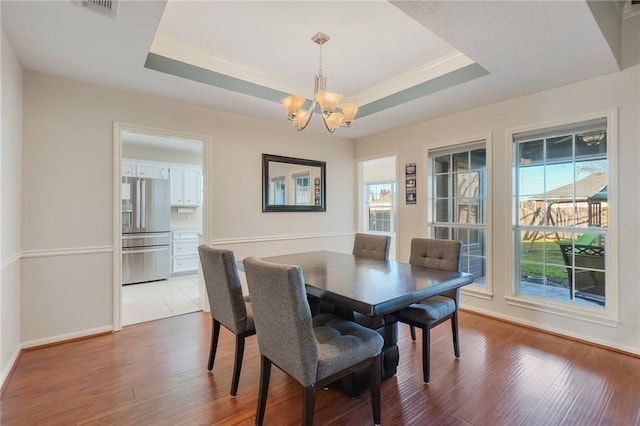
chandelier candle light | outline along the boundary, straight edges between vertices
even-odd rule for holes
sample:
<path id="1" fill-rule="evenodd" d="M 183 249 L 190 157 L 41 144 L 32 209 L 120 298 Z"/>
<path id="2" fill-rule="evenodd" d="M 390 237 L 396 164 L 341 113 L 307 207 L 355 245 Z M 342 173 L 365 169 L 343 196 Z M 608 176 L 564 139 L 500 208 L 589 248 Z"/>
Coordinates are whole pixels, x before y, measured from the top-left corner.
<path id="1" fill-rule="evenodd" d="M 344 103 L 338 107 L 338 105 L 343 95 L 326 91 L 326 79 L 322 72 L 322 47 L 331 37 L 321 32 L 312 35 L 311 40 L 320 46 L 319 63 L 319 71 L 315 78 L 315 83 L 314 98 L 308 111 L 304 111 L 302 108 L 306 100 L 304 97 L 293 95 L 281 100 L 287 112 L 287 117 L 299 131 L 304 130 L 308 124 L 317 104 L 319 104 L 325 126 L 330 133 L 334 133 L 338 127 L 350 127 L 354 121 L 358 108 L 355 103 Z M 335 109 L 339 108 L 341 111 Z"/>

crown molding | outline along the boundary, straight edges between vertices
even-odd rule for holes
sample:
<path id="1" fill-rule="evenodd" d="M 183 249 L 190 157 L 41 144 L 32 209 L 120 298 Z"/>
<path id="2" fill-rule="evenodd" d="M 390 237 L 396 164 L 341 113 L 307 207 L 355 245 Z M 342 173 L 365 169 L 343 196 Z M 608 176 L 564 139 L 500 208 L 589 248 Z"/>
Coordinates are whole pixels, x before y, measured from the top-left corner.
<path id="1" fill-rule="evenodd" d="M 308 87 L 301 88 L 293 87 L 291 82 L 257 69 L 235 63 L 228 59 L 213 55 L 209 51 L 192 46 L 161 35 L 156 35 L 149 52 L 181 62 L 258 85 L 288 93 L 307 93 Z"/>
<path id="2" fill-rule="evenodd" d="M 394 94 L 452 72 L 474 63 L 475 62 L 460 52 L 454 52 L 423 65 L 403 74 L 391 78 L 381 83 L 371 87 L 357 94 L 352 97 L 353 101 L 360 105 L 366 105 L 370 103 Z"/>
<path id="3" fill-rule="evenodd" d="M 298 93 L 303 94 L 308 92 L 308 87 L 298 87 L 291 82 L 257 69 L 235 63 L 226 58 L 215 56 L 203 49 L 197 48 L 161 35 L 156 35 L 150 50 L 150 53 L 220 74 L 285 93 Z M 368 88 L 350 97 L 351 100 L 362 106 L 460 69 L 475 63 L 470 58 L 459 52 L 453 52 L 409 71 Z"/>

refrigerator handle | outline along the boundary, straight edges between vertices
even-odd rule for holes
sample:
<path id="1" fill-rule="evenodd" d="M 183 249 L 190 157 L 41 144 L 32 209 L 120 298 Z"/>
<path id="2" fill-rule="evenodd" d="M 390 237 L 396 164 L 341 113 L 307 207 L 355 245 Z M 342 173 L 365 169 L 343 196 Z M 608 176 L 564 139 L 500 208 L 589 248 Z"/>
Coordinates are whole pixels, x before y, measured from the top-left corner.
<path id="1" fill-rule="evenodd" d="M 140 228 L 144 229 L 146 225 L 145 223 L 146 213 L 146 183 L 144 179 L 142 179 L 141 182 L 141 187 L 140 198 L 141 206 L 140 213 L 141 211 Z"/>
<path id="2" fill-rule="evenodd" d="M 138 230 L 141 226 L 140 224 L 141 220 L 140 217 L 141 207 L 140 203 L 141 191 L 140 193 L 141 187 L 140 181 L 138 178 L 136 181 L 136 197 L 135 204 L 136 202 L 135 214 L 135 218 L 134 218 L 136 222 L 134 227 Z"/>

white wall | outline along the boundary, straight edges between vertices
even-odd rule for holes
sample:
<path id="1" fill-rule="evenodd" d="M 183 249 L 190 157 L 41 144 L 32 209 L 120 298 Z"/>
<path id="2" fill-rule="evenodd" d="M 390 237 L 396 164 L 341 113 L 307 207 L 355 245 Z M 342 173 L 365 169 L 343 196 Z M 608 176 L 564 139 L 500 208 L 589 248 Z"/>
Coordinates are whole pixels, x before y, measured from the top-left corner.
<path id="1" fill-rule="evenodd" d="M 400 164 L 417 162 L 418 202 L 415 206 L 399 203 L 398 259 L 408 261 L 411 237 L 426 235 L 425 147 L 491 133 L 492 215 L 490 219 L 492 247 L 492 269 L 493 297 L 490 301 L 463 295 L 462 306 L 508 319 L 619 348 L 640 354 L 640 290 L 637 267 L 640 254 L 638 213 L 639 209 L 640 177 L 638 164 L 640 132 L 640 66 L 637 65 L 624 71 L 456 114 L 356 141 L 356 157 L 367 157 L 397 148 Z M 622 234 L 618 240 L 619 300 L 620 322 L 616 328 L 508 305 L 505 300 L 511 281 L 510 265 L 503 260 L 508 257 L 511 233 L 511 165 L 509 161 L 511 142 L 505 138 L 506 129 L 532 124 L 541 123 L 611 109 L 618 109 L 619 126 L 618 169 L 610 172 L 617 173 L 619 188 L 619 228 Z"/>
<path id="2" fill-rule="evenodd" d="M 205 227 L 209 243 L 232 248 L 238 258 L 321 248 L 350 250 L 353 236 L 353 194 L 340 188 L 353 188 L 353 141 L 333 135 L 295 131 L 284 118 L 282 124 L 273 124 L 195 106 L 78 82 L 30 71 L 24 71 L 24 124 L 23 216 L 22 341 L 25 347 L 111 329 L 113 321 L 113 248 L 119 241 L 113 241 L 113 195 L 115 178 L 113 174 L 113 121 L 210 137 L 212 141 L 206 152 L 208 198 L 205 202 Z M 261 213 L 261 156 L 262 152 L 327 161 L 327 213 Z"/>
<path id="3" fill-rule="evenodd" d="M 0 366 L 0 385 L 1 387 L 20 351 L 20 253 L 21 207 L 22 132 L 23 116 L 22 69 L 3 31 L 1 37 L 1 82 L 0 86 L 1 98 L 0 114 L 1 118 L 0 185 L 2 189 L 0 195 Z"/>

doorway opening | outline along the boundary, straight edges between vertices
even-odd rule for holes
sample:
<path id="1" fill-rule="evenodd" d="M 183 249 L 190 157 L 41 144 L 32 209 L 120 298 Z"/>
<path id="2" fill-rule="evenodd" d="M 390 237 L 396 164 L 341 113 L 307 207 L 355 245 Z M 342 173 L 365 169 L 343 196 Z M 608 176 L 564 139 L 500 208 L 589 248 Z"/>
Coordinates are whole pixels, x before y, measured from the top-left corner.
<path id="1" fill-rule="evenodd" d="M 125 326 L 202 310 L 204 306 L 204 288 L 197 248 L 205 240 L 204 219 L 205 193 L 204 164 L 206 139 L 154 129 L 126 125 L 116 126 L 118 183 L 117 243 L 115 273 L 116 279 L 114 299 L 114 329 L 118 330 Z"/>
<path id="2" fill-rule="evenodd" d="M 397 195 L 396 172 L 396 155 L 358 161 L 359 179 L 359 232 L 391 236 L 390 259 L 395 260 L 396 256 L 396 234 L 397 224 L 396 215 Z"/>

